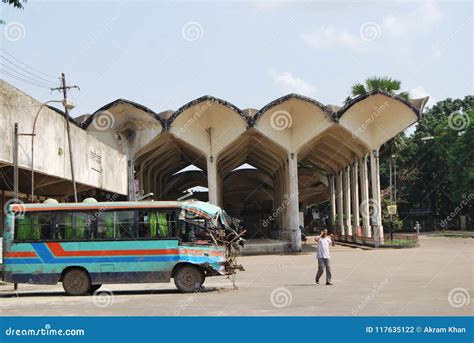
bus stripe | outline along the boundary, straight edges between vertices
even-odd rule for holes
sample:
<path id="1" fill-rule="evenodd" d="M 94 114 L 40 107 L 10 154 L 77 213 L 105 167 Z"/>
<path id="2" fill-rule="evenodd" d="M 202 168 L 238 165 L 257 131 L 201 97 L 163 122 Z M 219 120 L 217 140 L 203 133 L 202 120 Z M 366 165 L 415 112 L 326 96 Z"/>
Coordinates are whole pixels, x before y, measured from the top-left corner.
<path id="1" fill-rule="evenodd" d="M 6 252 L 4 255 L 4 257 L 8 258 L 25 257 L 37 257 L 37 254 L 34 252 Z"/>
<path id="2" fill-rule="evenodd" d="M 69 251 L 65 251 L 60 243 L 47 243 L 47 245 L 55 257 L 59 257 L 68 256 L 66 257 L 77 256 L 100 256 L 135 255 L 175 255 L 179 253 L 178 249 L 146 249 L 124 250 L 89 250 Z"/>

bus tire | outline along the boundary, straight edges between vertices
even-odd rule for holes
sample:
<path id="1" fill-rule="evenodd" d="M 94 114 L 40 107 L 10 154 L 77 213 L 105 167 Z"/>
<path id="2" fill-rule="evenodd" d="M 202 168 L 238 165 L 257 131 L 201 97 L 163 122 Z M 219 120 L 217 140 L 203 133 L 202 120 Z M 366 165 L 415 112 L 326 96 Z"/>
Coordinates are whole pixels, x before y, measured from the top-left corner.
<path id="1" fill-rule="evenodd" d="M 88 294 L 91 288 L 91 282 L 90 278 L 88 274 L 85 270 L 77 268 L 73 268 L 66 271 L 62 279 L 62 283 L 64 289 L 68 295 L 78 296 Z"/>
<path id="2" fill-rule="evenodd" d="M 205 277 L 202 269 L 196 266 L 190 265 L 184 265 L 177 270 L 174 275 L 174 282 L 179 291 L 183 293 L 189 293 L 194 292 L 201 288 L 202 284 L 204 283 Z"/>

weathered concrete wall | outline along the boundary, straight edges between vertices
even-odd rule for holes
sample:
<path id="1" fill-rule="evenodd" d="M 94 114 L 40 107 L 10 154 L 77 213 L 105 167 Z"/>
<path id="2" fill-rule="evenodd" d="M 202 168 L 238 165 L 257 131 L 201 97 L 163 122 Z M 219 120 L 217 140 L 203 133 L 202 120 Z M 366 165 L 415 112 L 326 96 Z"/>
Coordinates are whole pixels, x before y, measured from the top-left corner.
<path id="1" fill-rule="evenodd" d="M 85 185 L 121 194 L 127 194 L 127 161 L 124 154 L 101 142 L 71 122 L 71 133 L 76 181 Z M 39 115 L 36 126 L 36 134 L 34 146 L 34 165 L 36 171 L 52 176 L 64 179 L 71 179 L 71 173 L 69 161 L 69 152 L 67 140 L 65 119 L 61 114 L 43 106 Z M 1 139 L 0 150 L 0 164 L 13 164 L 13 147 L 14 123 L 19 122 L 19 133 L 32 133 L 34 119 L 41 106 L 39 102 L 10 85 L 4 81 L 0 79 L 0 135 Z M 22 135 L 19 139 L 19 167 L 28 169 L 31 167 L 31 137 Z"/>

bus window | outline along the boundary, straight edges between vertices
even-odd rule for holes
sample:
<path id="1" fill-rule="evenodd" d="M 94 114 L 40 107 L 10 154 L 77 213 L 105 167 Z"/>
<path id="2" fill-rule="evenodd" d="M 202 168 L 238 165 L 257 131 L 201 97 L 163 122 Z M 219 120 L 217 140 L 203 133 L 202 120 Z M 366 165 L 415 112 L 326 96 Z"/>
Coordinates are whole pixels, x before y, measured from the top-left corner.
<path id="1" fill-rule="evenodd" d="M 97 238 L 100 239 L 124 239 L 137 238 L 137 211 L 131 210 L 129 211 L 108 211 L 100 213 L 98 217 Z"/>
<path id="2" fill-rule="evenodd" d="M 46 213 L 27 213 L 22 216 L 15 217 L 15 241 L 32 241 L 51 240 L 52 237 L 51 232 L 52 216 L 50 212 Z"/>
<path id="3" fill-rule="evenodd" d="M 165 238 L 172 237 L 175 230 L 176 224 L 176 211 L 165 211 L 158 209 L 148 209 L 150 210 L 140 211 L 139 231 L 138 229 L 139 238 Z"/>
<path id="4" fill-rule="evenodd" d="M 89 213 L 79 212 L 74 212 L 62 211 L 60 212 L 56 212 L 56 219 L 54 233 L 54 240 L 63 240 L 68 241 L 90 239 L 94 220 L 93 215 Z"/>

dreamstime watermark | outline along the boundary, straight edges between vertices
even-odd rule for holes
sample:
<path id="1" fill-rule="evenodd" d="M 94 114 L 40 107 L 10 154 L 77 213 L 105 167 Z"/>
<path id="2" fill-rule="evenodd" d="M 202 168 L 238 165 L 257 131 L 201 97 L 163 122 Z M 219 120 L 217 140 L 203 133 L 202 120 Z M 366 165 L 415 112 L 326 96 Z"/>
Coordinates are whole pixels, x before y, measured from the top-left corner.
<path id="1" fill-rule="evenodd" d="M 381 37 L 382 32 L 381 27 L 375 22 L 366 22 L 361 25 L 359 33 L 360 33 L 360 36 L 363 40 L 368 42 L 373 41 Z"/>
<path id="2" fill-rule="evenodd" d="M 293 199 L 298 197 L 298 193 L 292 193 L 289 197 L 288 194 L 284 194 L 284 199 L 282 203 L 276 210 L 272 212 L 272 214 L 265 219 L 263 220 L 262 224 L 265 228 L 279 216 L 283 211 L 290 203 Z"/>
<path id="3" fill-rule="evenodd" d="M 26 329 L 21 328 L 19 329 L 10 327 L 5 330 L 5 335 L 8 336 L 85 336 L 85 329 L 53 329 L 50 324 L 45 324 L 43 328 L 35 329 L 30 328 Z"/>
<path id="4" fill-rule="evenodd" d="M 4 33 L 5 39 L 11 42 L 17 41 L 25 38 L 26 36 L 26 30 L 24 25 L 20 22 L 14 21 L 15 22 L 10 22 L 5 25 L 4 28 Z"/>
<path id="5" fill-rule="evenodd" d="M 454 288 L 449 292 L 448 297 L 448 302 L 452 307 L 456 308 L 460 308 L 466 306 L 470 303 L 470 295 L 467 289 L 460 287 L 456 287 L 458 288 Z"/>
<path id="6" fill-rule="evenodd" d="M 92 124 L 96 129 L 100 131 L 104 131 L 109 129 L 113 127 L 115 123 L 115 119 L 113 114 L 109 111 L 105 110 L 106 111 L 100 111 L 99 113 L 95 114 L 93 119 Z"/>
<path id="7" fill-rule="evenodd" d="M 174 313 L 175 316 L 179 316 L 183 311 L 195 301 L 195 299 L 200 292 L 201 294 L 204 290 L 204 287 L 202 286 L 200 287 L 184 300 L 180 302 L 178 306 L 175 308 Z"/>
<path id="8" fill-rule="evenodd" d="M 89 226 L 95 221 L 96 221 L 99 216 L 106 210 L 108 209 L 106 208 L 108 207 L 102 206 L 96 211 L 95 211 L 93 215 L 88 216 L 85 224 L 88 226 Z M 119 194 L 115 193 L 111 196 L 108 194 L 106 195 L 107 201 L 112 202 L 116 201 L 120 196 Z"/>
<path id="9" fill-rule="evenodd" d="M 291 305 L 292 301 L 292 296 L 291 291 L 284 287 L 278 287 L 273 290 L 270 296 L 270 301 L 273 306 L 279 308 L 283 308 L 288 306 Z"/>
<path id="10" fill-rule="evenodd" d="M 183 38 L 188 41 L 196 41 L 202 38 L 204 33 L 204 31 L 202 25 L 198 22 L 194 21 L 190 21 L 183 25 L 181 33 Z"/>
<path id="11" fill-rule="evenodd" d="M 12 296 L 4 300 L 2 298 L 2 302 L 0 304 L 0 308 L 9 308 L 18 306 L 16 299 L 20 297 L 20 292 L 16 289 Z M 23 284 L 21 285 L 22 291 L 27 290 L 33 286 L 34 284 L 34 280 L 33 278 L 29 278 L 28 283 Z"/>
<path id="12" fill-rule="evenodd" d="M 191 118 L 190 118 L 177 130 L 176 134 L 177 138 L 181 137 L 201 116 L 212 106 L 212 102 L 209 100 L 207 100 L 204 105 L 201 106 L 194 114 Z"/>
<path id="13" fill-rule="evenodd" d="M 368 305 L 376 299 L 381 292 L 389 283 L 389 278 L 385 278 L 385 279 L 373 287 L 370 293 L 365 297 L 363 301 L 356 306 L 352 311 L 352 315 L 355 316 L 357 315 L 364 310 L 367 306 Z"/>
<path id="14" fill-rule="evenodd" d="M 97 44 L 103 37 L 107 32 L 109 32 L 114 24 L 119 18 L 118 16 L 113 16 L 113 17 L 103 23 L 102 30 L 98 31 L 88 42 L 83 45 L 84 50 L 88 50 Z"/>
<path id="15" fill-rule="evenodd" d="M 271 114 L 270 123 L 273 129 L 280 131 L 290 128 L 292 124 L 292 118 L 291 114 L 287 111 L 283 110 L 277 110 Z"/>
<path id="16" fill-rule="evenodd" d="M 357 128 L 352 134 L 352 138 L 354 139 L 361 135 L 372 123 L 372 122 L 390 107 L 390 106 L 387 100 L 382 105 L 373 107 L 373 111 L 370 117 L 366 119 L 364 123 Z"/>
<path id="17" fill-rule="evenodd" d="M 457 131 L 461 131 L 465 129 L 469 126 L 470 122 L 470 118 L 468 114 L 464 112 L 454 112 L 449 115 L 448 120 L 448 126 L 453 130 Z"/>
<path id="18" fill-rule="evenodd" d="M 24 216 L 26 210 L 23 201 L 19 199 L 14 198 L 9 200 L 4 204 L 3 212 L 4 211 L 5 216 L 12 215 L 15 217 L 20 217 L 20 218 Z"/>
<path id="19" fill-rule="evenodd" d="M 373 221 L 379 214 L 380 207 L 378 203 L 378 202 L 373 199 L 368 199 L 361 202 L 359 208 L 360 213 L 363 218 Z"/>
<path id="20" fill-rule="evenodd" d="M 472 199 L 474 199 L 474 193 L 469 193 L 468 195 L 464 194 L 462 196 L 462 200 L 459 204 L 459 205 L 454 208 L 448 215 L 445 219 L 441 220 L 441 226 L 443 227 L 447 227 L 449 222 L 453 219 L 457 217 L 461 212 L 465 206 L 467 206 Z"/>
<path id="21" fill-rule="evenodd" d="M 94 291 L 92 298 L 93 302 L 96 307 L 103 308 L 110 306 L 114 303 L 115 299 L 114 294 L 112 291 L 105 289 L 101 289 L 103 290 L 98 290 Z"/>
<path id="22" fill-rule="evenodd" d="M 438 44 L 432 46 L 435 54 L 435 56 L 439 57 L 441 56 L 443 51 L 447 49 L 449 44 L 455 37 L 459 36 L 460 32 L 464 30 L 465 26 L 469 28 L 469 25 L 474 18 L 474 16 L 470 16 L 464 21 L 453 31 L 451 33 L 443 42 L 438 42 Z"/>

